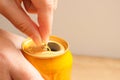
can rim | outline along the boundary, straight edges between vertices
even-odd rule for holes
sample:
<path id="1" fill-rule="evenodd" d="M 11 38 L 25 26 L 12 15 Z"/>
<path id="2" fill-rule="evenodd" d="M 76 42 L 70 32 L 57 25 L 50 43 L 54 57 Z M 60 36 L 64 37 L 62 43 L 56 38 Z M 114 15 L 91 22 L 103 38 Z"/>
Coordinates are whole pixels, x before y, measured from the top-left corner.
<path id="1" fill-rule="evenodd" d="M 23 53 L 24 51 L 23 55 L 26 54 L 36 58 L 51 58 L 60 56 L 64 54 L 68 51 L 68 44 L 65 40 L 54 35 L 50 36 L 50 41 L 55 41 L 62 45 L 64 47 L 64 51 L 62 52 L 57 51 L 59 52 L 52 52 L 52 55 L 48 54 L 47 56 L 43 54 L 38 56 L 39 55 L 29 53 L 27 50 L 26 52 L 24 46 L 28 40 L 30 40 L 30 38 L 29 38 L 24 41 L 23 42 L 21 46 Z M 31 38 L 31 40 L 32 40 L 32 39 Z M 49 56 L 48 57 L 48 55 L 49 55 Z"/>

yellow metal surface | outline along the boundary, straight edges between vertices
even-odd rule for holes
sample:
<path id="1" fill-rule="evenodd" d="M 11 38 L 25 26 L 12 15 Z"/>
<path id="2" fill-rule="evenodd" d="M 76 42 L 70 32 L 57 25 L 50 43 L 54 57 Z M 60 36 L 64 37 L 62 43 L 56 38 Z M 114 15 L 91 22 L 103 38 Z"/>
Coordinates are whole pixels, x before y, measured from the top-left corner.
<path id="1" fill-rule="evenodd" d="M 44 52 L 41 52 L 35 49 L 37 53 L 34 53 L 34 48 L 32 52 L 27 51 L 27 47 L 28 49 L 31 45 L 31 43 L 33 48 L 33 43 L 28 41 L 30 40 L 29 39 L 24 42 L 23 41 L 22 47 L 23 51 L 22 49 L 23 54 L 26 58 L 40 73 L 44 78 L 46 80 L 71 80 L 71 76 L 72 62 L 72 57 L 71 53 L 68 49 L 68 45 L 65 41 L 60 38 L 54 36 L 49 39 L 52 41 L 54 41 L 59 43 L 60 44 L 64 47 L 64 51 L 60 52 L 62 51 L 54 52 L 54 51 L 49 54 L 49 52 L 46 58 L 44 55 L 48 53 L 47 52 L 43 54 L 42 53 Z M 61 48 L 62 50 L 62 47 Z M 38 53 L 39 52 L 41 53 Z M 40 55 L 42 56 L 39 56 Z"/>

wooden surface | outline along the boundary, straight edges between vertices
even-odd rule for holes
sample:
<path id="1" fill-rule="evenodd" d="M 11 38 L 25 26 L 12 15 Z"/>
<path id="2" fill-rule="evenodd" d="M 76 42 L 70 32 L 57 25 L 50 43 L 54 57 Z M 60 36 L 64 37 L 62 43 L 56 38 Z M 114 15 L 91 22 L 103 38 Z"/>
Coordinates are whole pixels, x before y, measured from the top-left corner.
<path id="1" fill-rule="evenodd" d="M 120 80 L 120 59 L 116 59 L 104 58 L 95 57 L 81 56 L 73 56 L 73 63 L 72 76 L 72 80 Z"/>

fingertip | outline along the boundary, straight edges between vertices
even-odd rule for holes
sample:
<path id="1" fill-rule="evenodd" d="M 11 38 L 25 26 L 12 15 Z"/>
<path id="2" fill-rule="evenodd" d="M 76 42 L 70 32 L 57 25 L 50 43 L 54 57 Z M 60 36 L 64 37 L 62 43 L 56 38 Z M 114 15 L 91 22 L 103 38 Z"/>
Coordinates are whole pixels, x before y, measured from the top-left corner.
<path id="1" fill-rule="evenodd" d="M 32 36 L 30 36 L 33 41 L 34 43 L 35 41 L 35 44 L 39 46 L 40 44 L 41 46 L 42 41 L 39 33 L 37 33 L 33 34 Z"/>
<path id="2" fill-rule="evenodd" d="M 44 14 L 39 12 L 38 15 L 38 19 L 39 25 L 40 25 L 38 29 L 39 29 L 39 32 L 41 36 L 41 40 L 44 42 L 47 42 L 49 39 L 50 33 L 51 35 L 52 28 L 53 16 L 53 12 L 51 11 L 50 13 L 46 13 L 48 12 L 44 13 Z"/>
<path id="3" fill-rule="evenodd" d="M 48 28 L 45 28 L 41 26 L 39 29 L 39 30 L 41 37 L 41 41 L 45 43 L 47 43 L 49 41 L 50 31 Z M 44 28 L 44 29 L 43 30 L 43 28 Z"/>

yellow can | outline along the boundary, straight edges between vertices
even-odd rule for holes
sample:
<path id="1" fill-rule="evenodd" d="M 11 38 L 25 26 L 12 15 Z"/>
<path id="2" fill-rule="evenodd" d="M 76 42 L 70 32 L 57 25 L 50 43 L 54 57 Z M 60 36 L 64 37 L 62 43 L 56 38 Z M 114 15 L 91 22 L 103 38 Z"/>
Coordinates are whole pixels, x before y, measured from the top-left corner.
<path id="1" fill-rule="evenodd" d="M 45 80 L 71 80 L 71 76 L 72 64 L 72 56 L 70 50 L 68 48 L 68 43 L 64 40 L 58 37 L 54 36 L 50 36 L 50 41 L 49 39 L 48 45 L 51 50 L 50 51 L 48 50 L 42 50 L 38 47 L 36 46 L 32 40 L 33 39 L 27 39 L 27 40 L 23 42 L 22 46 L 22 50 L 23 54 L 28 61 L 38 70 Z"/>

